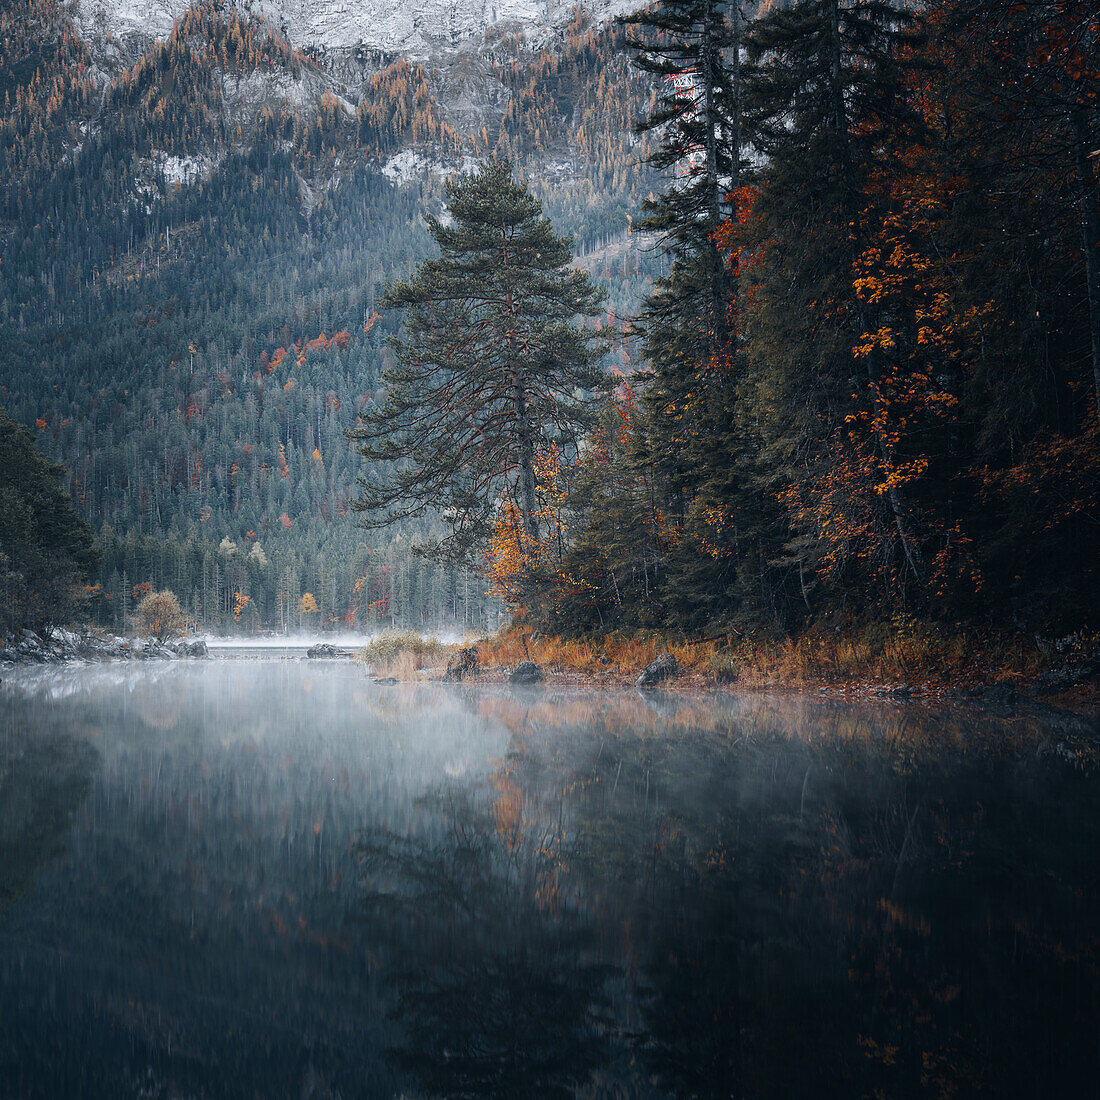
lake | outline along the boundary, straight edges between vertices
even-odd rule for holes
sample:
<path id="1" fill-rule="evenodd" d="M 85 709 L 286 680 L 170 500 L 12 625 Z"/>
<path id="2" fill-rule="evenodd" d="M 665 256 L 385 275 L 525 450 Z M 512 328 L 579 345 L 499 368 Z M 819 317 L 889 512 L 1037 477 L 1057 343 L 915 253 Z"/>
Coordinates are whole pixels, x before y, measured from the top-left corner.
<path id="1" fill-rule="evenodd" d="M 248 659 L 16 670 L 0 685 L 0 1097 L 640 1097 L 1079 1097 L 1100 1095 L 1100 757 L 1095 738 L 1048 728 L 1031 717 L 907 703 L 847 704 L 821 698 L 706 696 L 372 683 L 357 662 L 287 660 L 282 654 Z"/>

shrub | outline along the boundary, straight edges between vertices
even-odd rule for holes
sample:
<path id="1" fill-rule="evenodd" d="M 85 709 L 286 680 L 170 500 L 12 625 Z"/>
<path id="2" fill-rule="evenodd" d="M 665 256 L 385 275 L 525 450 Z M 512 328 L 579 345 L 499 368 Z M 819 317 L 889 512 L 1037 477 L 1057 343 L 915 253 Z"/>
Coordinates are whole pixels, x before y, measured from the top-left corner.
<path id="1" fill-rule="evenodd" d="M 447 657 L 455 647 L 430 636 L 425 636 L 411 630 L 386 632 L 370 640 L 360 651 L 360 658 L 376 671 L 402 679 L 415 679 L 416 672 L 423 668 L 445 663 Z"/>
<path id="2" fill-rule="evenodd" d="M 162 642 L 170 638 L 182 635 L 186 632 L 186 621 L 176 595 L 168 590 L 164 590 L 157 592 L 151 592 L 144 597 L 135 612 L 139 630 L 145 635 L 153 637 Z"/>

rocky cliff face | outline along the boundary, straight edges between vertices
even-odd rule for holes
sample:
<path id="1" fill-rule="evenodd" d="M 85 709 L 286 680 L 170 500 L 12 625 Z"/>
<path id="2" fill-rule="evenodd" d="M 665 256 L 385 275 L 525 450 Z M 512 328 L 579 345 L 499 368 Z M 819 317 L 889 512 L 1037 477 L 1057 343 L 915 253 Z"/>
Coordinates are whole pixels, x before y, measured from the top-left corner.
<path id="1" fill-rule="evenodd" d="M 569 21 L 577 5 L 569 0 L 333 0 L 240 0 L 239 6 L 263 18 L 297 46 L 322 51 L 378 50 L 415 59 L 437 58 L 460 49 L 472 39 L 480 39 L 493 27 L 520 27 L 529 43 L 538 45 Z M 171 31 L 173 21 L 191 5 L 191 0 L 74 0 L 74 17 L 83 36 L 91 41 L 111 35 L 122 41 L 163 37 Z M 636 5 L 629 0 L 594 0 L 584 6 L 598 22 Z"/>

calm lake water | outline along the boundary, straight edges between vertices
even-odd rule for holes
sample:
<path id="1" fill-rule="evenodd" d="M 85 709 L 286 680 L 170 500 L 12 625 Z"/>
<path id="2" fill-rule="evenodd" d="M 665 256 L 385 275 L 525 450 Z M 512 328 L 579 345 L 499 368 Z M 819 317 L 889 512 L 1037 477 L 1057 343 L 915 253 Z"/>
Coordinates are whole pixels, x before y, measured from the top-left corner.
<path id="1" fill-rule="evenodd" d="M 371 684 L 355 663 L 265 659 L 9 672 L 0 688 L 0 1096 L 7 1097 L 754 1097 L 1084 1097 L 1100 1095 L 1100 755 L 1094 740 L 1047 729 L 1032 720 L 898 704 L 847 706 L 816 699 L 652 696 Z"/>

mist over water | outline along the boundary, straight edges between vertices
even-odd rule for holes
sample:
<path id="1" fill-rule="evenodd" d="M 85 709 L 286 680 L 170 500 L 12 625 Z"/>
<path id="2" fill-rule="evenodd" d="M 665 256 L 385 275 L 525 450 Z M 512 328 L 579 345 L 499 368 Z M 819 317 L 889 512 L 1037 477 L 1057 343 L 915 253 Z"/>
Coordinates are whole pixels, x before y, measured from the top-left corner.
<path id="1" fill-rule="evenodd" d="M 304 649 L 320 644 L 329 644 L 341 649 L 356 650 L 385 635 L 387 631 L 375 631 L 367 633 L 356 632 L 334 633 L 301 633 L 273 636 L 207 636 L 206 641 L 209 649 L 238 649 L 261 650 Z M 423 631 L 422 637 L 434 639 L 443 644 L 453 644 L 463 641 L 467 636 L 455 630 Z"/>
<path id="2" fill-rule="evenodd" d="M 856 707 L 806 700 L 373 684 L 357 663 L 273 659 L 31 670 L 4 677 L 0 732 L 0 1095 L 26 1097 L 767 1096 L 1088 1095 L 1096 1080 L 1099 807 L 1096 745 L 1020 718 L 892 705 Z"/>

